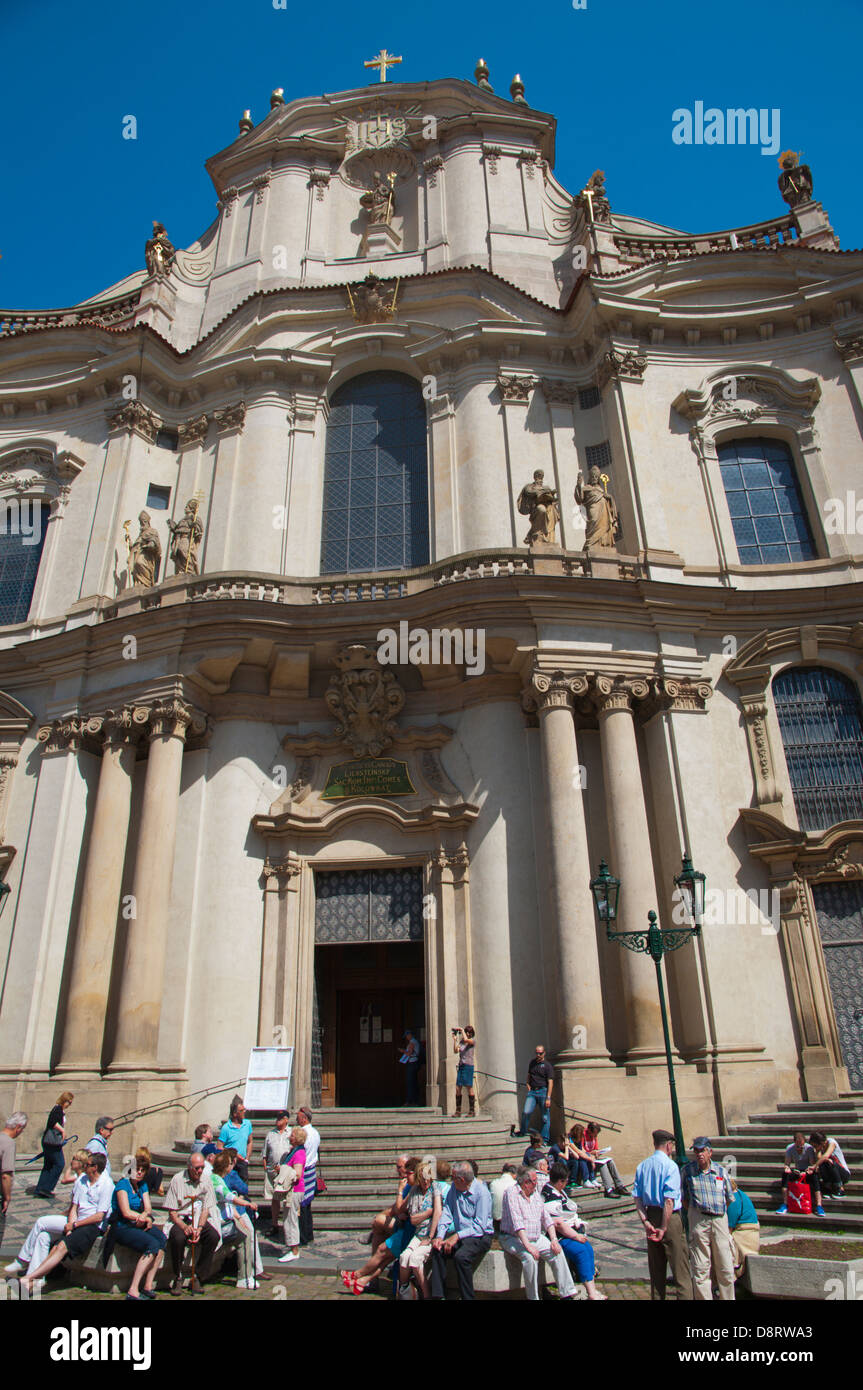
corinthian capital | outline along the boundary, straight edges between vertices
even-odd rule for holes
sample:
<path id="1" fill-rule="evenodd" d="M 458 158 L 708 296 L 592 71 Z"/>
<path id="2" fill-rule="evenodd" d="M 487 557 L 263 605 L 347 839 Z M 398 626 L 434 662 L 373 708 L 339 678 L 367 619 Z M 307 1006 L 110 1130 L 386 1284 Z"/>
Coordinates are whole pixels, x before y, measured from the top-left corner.
<path id="1" fill-rule="evenodd" d="M 295 886 L 292 881 L 300 875 L 302 868 L 302 859 L 292 851 L 282 860 L 273 861 L 267 855 L 262 870 L 262 876 L 265 881 L 265 891 L 282 892 L 286 889 Z"/>
<path id="2" fill-rule="evenodd" d="M 187 731 L 195 716 L 195 712 L 192 706 L 177 698 L 155 700 L 148 710 L 148 733 L 151 740 L 157 737 L 175 737 L 185 741 Z"/>
<path id="3" fill-rule="evenodd" d="M 154 443 L 161 424 L 160 418 L 138 400 L 129 400 L 117 410 L 108 413 L 108 423 L 111 430 L 129 430 L 137 433 L 150 443 Z"/>
<path id="4" fill-rule="evenodd" d="M 591 698 L 599 713 L 603 714 L 620 709 L 632 710 L 634 702 L 646 699 L 650 693 L 650 684 L 646 678 L 597 675 L 591 679 Z"/>
<path id="5" fill-rule="evenodd" d="M 694 681 L 689 678 L 651 678 L 650 683 L 650 694 L 643 708 L 643 717 L 647 719 L 660 712 L 700 711 L 705 709 L 707 700 L 712 696 L 713 691 L 709 681 Z"/>
<path id="6" fill-rule="evenodd" d="M 139 707 L 124 706 L 118 709 L 108 709 L 99 721 L 105 749 L 119 748 L 125 743 L 134 741 L 146 725 L 148 718 L 148 711 Z"/>
<path id="7" fill-rule="evenodd" d="M 587 677 L 582 675 L 567 675 L 561 671 L 549 672 L 534 670 L 526 695 L 538 711 L 562 707 L 573 708 L 575 698 L 585 694 L 589 687 Z"/>
<path id="8" fill-rule="evenodd" d="M 42 745 L 43 753 L 77 751 L 80 747 L 86 721 L 79 715 L 71 715 L 53 721 L 37 730 L 37 739 Z"/>

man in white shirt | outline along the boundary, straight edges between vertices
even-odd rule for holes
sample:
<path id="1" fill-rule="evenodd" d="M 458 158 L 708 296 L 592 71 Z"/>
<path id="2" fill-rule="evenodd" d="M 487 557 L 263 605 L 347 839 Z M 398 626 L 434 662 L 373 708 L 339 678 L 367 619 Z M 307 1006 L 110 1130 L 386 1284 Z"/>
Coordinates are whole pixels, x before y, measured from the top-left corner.
<path id="1" fill-rule="evenodd" d="M 297 1113 L 297 1123 L 304 1131 L 306 1135 L 305 1145 L 306 1161 L 304 1172 L 304 1183 L 305 1193 L 301 1203 L 299 1215 L 300 1245 L 308 1245 L 314 1241 L 312 1210 L 312 1203 L 316 1194 L 318 1160 L 321 1138 L 320 1134 L 312 1123 L 312 1112 L 304 1106 Z"/>
<path id="2" fill-rule="evenodd" d="M 504 1195 L 508 1188 L 514 1185 L 516 1181 L 517 1165 L 510 1163 L 505 1163 L 500 1175 L 489 1183 L 492 1199 L 492 1213 L 495 1229 L 498 1231 L 502 1214 L 502 1206 Z"/>
<path id="3" fill-rule="evenodd" d="M 272 1226 L 268 1234 L 271 1239 L 279 1239 L 282 1233 L 279 1224 L 281 1195 L 275 1190 L 273 1184 L 278 1173 L 282 1158 L 290 1151 L 290 1132 L 288 1111 L 281 1111 L 277 1114 L 274 1128 L 267 1133 L 262 1150 L 262 1158 L 264 1166 L 264 1197 L 271 1201 L 271 1210 Z"/>
<path id="4" fill-rule="evenodd" d="M 114 1185 L 107 1173 L 107 1161 L 103 1153 L 94 1153 L 75 1184 L 65 1226 L 60 1238 L 43 1260 L 19 1280 L 29 1296 L 34 1280 L 42 1278 L 69 1255 L 74 1259 L 85 1259 L 99 1235 L 102 1224 L 110 1209 Z"/>

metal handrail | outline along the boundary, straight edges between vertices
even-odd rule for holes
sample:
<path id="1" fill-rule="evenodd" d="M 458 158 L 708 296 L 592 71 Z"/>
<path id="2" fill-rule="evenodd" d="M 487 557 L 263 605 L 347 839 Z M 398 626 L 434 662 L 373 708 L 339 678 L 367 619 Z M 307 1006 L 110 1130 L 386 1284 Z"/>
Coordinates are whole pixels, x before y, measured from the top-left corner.
<path id="1" fill-rule="evenodd" d="M 598 1122 L 602 1128 L 610 1129 L 614 1132 L 621 1132 L 624 1126 L 621 1122 L 587 1112 L 583 1112 L 561 1106 L 560 1109 L 565 1116 L 573 1117 L 578 1120 L 585 1119 Z M 476 1069 L 476 1075 L 497 1080 L 516 1087 L 528 1090 L 526 1083 L 517 1081 L 510 1078 L 504 1078 Z"/>

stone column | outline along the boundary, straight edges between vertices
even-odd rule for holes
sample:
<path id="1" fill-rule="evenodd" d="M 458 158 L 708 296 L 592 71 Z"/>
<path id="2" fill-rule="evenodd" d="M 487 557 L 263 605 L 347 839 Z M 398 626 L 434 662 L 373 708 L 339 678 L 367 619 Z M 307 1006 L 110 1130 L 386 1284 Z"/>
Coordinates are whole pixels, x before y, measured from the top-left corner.
<path id="1" fill-rule="evenodd" d="M 156 1070 L 171 887 L 184 740 L 194 712 L 191 707 L 177 698 L 155 702 L 150 713 L 150 744 L 133 884 L 134 914 L 130 919 L 120 991 L 116 1044 L 110 1070 Z"/>
<path id="2" fill-rule="evenodd" d="M 293 852 L 289 852 L 284 859 L 276 861 L 266 858 L 262 872 L 264 879 L 264 921 L 263 926 L 258 1039 L 258 1046 L 297 1045 L 296 1035 L 299 985 L 299 935 L 296 903 L 291 901 L 289 895 L 296 895 L 299 889 L 303 861 Z"/>
<path id="3" fill-rule="evenodd" d="M 239 489 L 239 447 L 246 413 L 243 400 L 213 411 L 218 436 L 205 529 L 199 553 L 199 572 L 219 572 L 228 568 L 236 494 Z"/>
<path id="4" fill-rule="evenodd" d="M 294 391 L 289 412 L 289 434 L 290 466 L 283 491 L 272 500 L 285 508 L 278 573 L 302 576 L 319 574 L 321 565 L 321 541 L 322 509 L 320 503 L 310 510 L 306 502 L 310 496 L 320 499 L 323 495 L 325 442 L 329 405 L 312 384 Z"/>
<path id="5" fill-rule="evenodd" d="M 618 677 L 600 676 L 593 679 L 593 692 L 599 715 L 603 772 L 612 860 L 609 866 L 613 874 L 621 880 L 620 906 L 615 931 L 646 932 L 648 926 L 647 913 L 658 906 L 648 825 L 632 709 L 632 700 L 645 698 L 649 693 L 648 681 L 638 678 L 624 680 Z M 626 1000 L 626 1021 L 629 1053 L 643 1051 L 653 1054 L 662 1048 L 661 1018 L 653 961 L 644 953 L 632 952 L 620 944 L 622 973 Z"/>
<path id="6" fill-rule="evenodd" d="M 124 708 L 87 723 L 94 733 L 100 726 L 104 742 L 94 816 L 90 835 L 70 982 L 62 1052 L 58 1070 L 101 1070 L 105 1015 L 107 1008 L 130 812 L 135 755 L 134 737 L 146 719 L 146 711 Z"/>
<path id="7" fill-rule="evenodd" d="M 557 959 L 553 966 L 557 979 L 557 1034 L 553 1044 L 555 1052 L 571 1059 L 607 1057 L 594 911 L 589 885 L 591 875 L 573 710 L 573 696 L 586 694 L 589 680 L 582 676 L 565 678 L 561 673 L 534 672 L 530 689 L 539 714 L 548 827 L 548 870 Z M 554 1014 L 550 1011 L 550 1024 L 554 1027 Z"/>

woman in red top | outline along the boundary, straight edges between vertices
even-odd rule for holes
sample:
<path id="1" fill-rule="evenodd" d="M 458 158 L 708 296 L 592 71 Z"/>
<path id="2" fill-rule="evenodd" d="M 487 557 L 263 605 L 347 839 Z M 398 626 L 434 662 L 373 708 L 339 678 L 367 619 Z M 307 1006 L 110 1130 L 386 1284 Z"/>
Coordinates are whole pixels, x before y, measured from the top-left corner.
<path id="1" fill-rule="evenodd" d="M 613 1160 L 609 1157 L 599 1157 L 599 1139 L 600 1127 L 596 1122 L 591 1122 L 587 1125 L 583 1141 L 583 1148 L 595 1164 L 604 1188 L 604 1195 L 608 1197 L 628 1195 L 628 1190 L 623 1183 Z"/>

